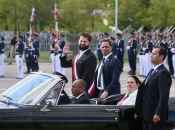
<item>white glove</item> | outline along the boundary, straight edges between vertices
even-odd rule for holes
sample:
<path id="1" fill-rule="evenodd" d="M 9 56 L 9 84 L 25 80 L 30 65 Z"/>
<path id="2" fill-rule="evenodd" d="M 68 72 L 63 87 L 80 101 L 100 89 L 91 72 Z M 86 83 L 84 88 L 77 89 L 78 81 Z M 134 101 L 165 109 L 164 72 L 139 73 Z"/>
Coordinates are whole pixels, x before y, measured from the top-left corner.
<path id="1" fill-rule="evenodd" d="M 36 56 L 37 55 L 34 55 L 34 59 Z"/>
<path id="2" fill-rule="evenodd" d="M 143 47 L 143 51 L 146 51 L 146 48 Z"/>
<path id="3" fill-rule="evenodd" d="M 130 48 L 130 46 L 126 46 L 126 49 L 129 50 Z"/>
<path id="4" fill-rule="evenodd" d="M 26 53 L 26 57 L 29 57 L 28 53 L 27 55 Z"/>
<path id="5" fill-rule="evenodd" d="M 175 52 L 175 48 L 171 48 L 171 52 L 174 53 Z"/>

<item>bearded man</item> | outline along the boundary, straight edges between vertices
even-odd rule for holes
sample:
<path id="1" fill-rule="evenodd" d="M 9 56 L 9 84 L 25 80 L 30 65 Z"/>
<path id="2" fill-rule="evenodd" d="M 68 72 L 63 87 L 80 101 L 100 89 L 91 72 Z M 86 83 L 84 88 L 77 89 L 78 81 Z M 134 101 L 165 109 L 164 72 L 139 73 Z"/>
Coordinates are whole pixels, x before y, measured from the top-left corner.
<path id="1" fill-rule="evenodd" d="M 78 79 L 82 79 L 86 82 L 87 86 L 86 89 L 86 93 L 89 98 L 92 96 L 93 90 L 93 83 L 94 75 L 97 63 L 96 57 L 95 56 L 90 49 L 90 45 L 92 44 L 92 38 L 90 34 L 85 32 L 82 32 L 79 37 L 78 43 L 79 47 L 79 53 L 75 55 L 73 59 L 67 60 L 67 56 L 66 55 L 71 52 L 70 49 L 70 42 L 66 43 L 63 49 L 62 54 L 60 57 L 61 65 L 61 67 L 65 68 L 72 67 L 72 81 L 74 81 Z"/>

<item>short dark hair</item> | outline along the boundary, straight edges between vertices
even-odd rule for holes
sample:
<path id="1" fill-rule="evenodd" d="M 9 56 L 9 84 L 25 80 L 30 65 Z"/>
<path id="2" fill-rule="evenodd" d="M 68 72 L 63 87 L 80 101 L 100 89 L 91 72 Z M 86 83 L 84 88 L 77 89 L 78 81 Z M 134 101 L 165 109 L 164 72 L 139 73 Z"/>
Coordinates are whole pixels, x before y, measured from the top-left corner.
<path id="1" fill-rule="evenodd" d="M 159 50 L 159 55 L 163 55 L 164 57 L 163 58 L 163 62 L 165 60 L 167 53 L 166 49 L 164 47 L 160 46 L 154 48 L 154 49 L 158 48 Z"/>
<path id="2" fill-rule="evenodd" d="M 139 84 L 140 86 L 141 82 L 137 76 L 132 75 L 127 78 L 133 78 L 135 80 L 136 84 Z"/>
<path id="3" fill-rule="evenodd" d="M 108 42 L 110 46 L 112 46 L 111 42 L 109 41 L 111 40 L 103 40 L 102 43 L 104 42 Z"/>
<path id="4" fill-rule="evenodd" d="M 87 86 L 86 82 L 82 79 L 77 79 L 78 83 L 77 81 L 78 85 L 79 86 L 83 86 L 86 91 L 86 86 Z"/>
<path id="5" fill-rule="evenodd" d="M 80 36 L 86 37 L 90 43 L 92 41 L 92 37 L 89 33 L 85 32 L 81 32 L 83 33 L 80 33 L 79 37 L 80 39 Z"/>

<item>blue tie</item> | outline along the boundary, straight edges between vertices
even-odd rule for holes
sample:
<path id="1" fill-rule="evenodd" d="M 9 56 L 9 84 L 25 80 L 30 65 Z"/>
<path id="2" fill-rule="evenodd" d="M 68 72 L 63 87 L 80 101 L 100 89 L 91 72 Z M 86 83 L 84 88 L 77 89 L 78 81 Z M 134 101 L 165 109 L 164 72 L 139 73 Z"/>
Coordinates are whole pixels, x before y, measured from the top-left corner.
<path id="1" fill-rule="evenodd" d="M 145 82 L 145 85 L 151 76 L 153 71 L 154 71 L 153 67 L 149 72 Z"/>

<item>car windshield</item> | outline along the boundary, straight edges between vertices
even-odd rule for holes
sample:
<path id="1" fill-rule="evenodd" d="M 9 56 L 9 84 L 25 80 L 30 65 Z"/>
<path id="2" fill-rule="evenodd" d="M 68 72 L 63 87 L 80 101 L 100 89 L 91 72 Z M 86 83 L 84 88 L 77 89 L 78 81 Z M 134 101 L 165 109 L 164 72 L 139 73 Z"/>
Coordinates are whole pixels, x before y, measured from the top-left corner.
<path id="1" fill-rule="evenodd" d="M 54 80 L 54 79 L 50 77 L 45 75 L 31 74 L 25 78 L 14 85 L 5 91 L 1 94 L 1 98 L 5 98 L 11 102 L 22 104 L 30 104 L 46 89 Z"/>

